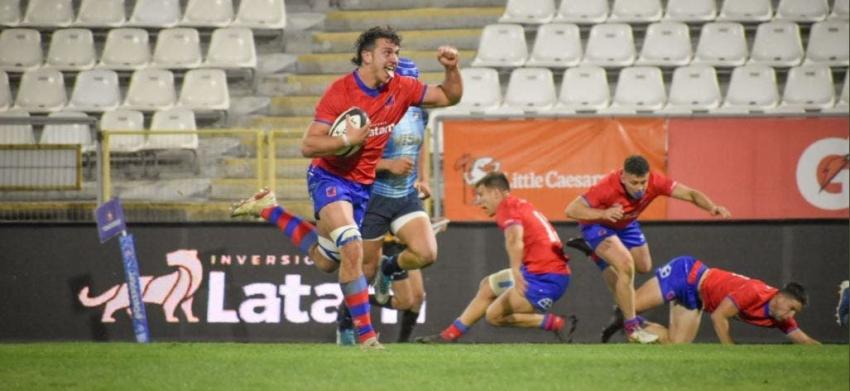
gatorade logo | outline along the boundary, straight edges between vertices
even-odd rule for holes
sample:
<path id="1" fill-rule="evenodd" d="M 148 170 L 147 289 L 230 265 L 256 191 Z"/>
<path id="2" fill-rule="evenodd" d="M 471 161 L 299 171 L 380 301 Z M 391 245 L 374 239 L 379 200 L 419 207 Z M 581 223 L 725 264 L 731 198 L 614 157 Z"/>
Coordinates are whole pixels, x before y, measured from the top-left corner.
<path id="1" fill-rule="evenodd" d="M 850 145 L 848 139 L 838 138 L 824 138 L 813 143 L 803 151 L 798 162 L 796 176 L 798 188 L 804 199 L 815 207 L 826 210 L 840 210 L 850 208 L 850 155 Z"/>

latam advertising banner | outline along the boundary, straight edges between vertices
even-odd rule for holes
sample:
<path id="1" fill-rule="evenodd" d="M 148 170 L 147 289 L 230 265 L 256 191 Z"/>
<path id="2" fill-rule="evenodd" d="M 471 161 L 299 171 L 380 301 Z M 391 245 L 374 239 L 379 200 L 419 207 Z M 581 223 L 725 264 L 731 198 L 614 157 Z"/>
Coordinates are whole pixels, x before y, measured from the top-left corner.
<path id="1" fill-rule="evenodd" d="M 662 118 L 640 119 L 623 119 L 595 118 L 591 119 L 575 119 L 478 121 L 446 120 L 443 125 L 444 143 L 444 176 L 446 217 L 458 221 L 481 221 L 489 219 L 474 203 L 474 183 L 491 171 L 502 171 L 508 176 L 513 193 L 532 202 L 551 221 L 567 221 L 563 211 L 568 203 L 584 192 L 606 174 L 620 167 L 627 156 L 637 153 L 645 156 L 654 170 L 666 172 L 665 160 L 666 156 L 667 120 Z M 642 219 L 663 219 L 666 215 L 667 199 L 659 198 L 641 215 Z"/>
<path id="2" fill-rule="evenodd" d="M 850 205 L 850 177 L 848 131 L 848 118 L 818 118 L 679 119 L 671 119 L 669 123 L 669 158 L 668 173 L 672 178 L 704 192 L 716 202 L 727 207 L 736 219 L 774 219 L 847 218 Z M 684 202 L 670 202 L 668 212 L 669 219 L 691 220 L 711 218 L 702 211 Z"/>

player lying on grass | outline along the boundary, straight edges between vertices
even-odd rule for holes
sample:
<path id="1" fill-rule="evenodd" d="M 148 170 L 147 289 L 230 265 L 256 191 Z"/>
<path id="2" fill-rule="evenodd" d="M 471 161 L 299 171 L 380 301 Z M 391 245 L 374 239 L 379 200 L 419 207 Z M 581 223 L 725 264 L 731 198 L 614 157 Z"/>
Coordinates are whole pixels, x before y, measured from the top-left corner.
<path id="1" fill-rule="evenodd" d="M 655 271 L 655 277 L 646 282 L 636 291 L 635 306 L 637 313 L 670 303 L 670 326 L 666 328 L 659 324 L 646 322 L 645 327 L 660 336 L 662 343 L 689 343 L 694 340 L 698 331 L 703 311 L 709 313 L 715 331 L 722 344 L 734 344 L 730 329 L 730 318 L 761 327 L 778 328 L 795 344 L 820 344 L 800 329 L 794 317 L 807 303 L 807 295 L 802 285 L 792 282 L 781 289 L 774 288 L 761 281 L 717 268 L 710 268 L 701 261 L 689 256 L 679 256 Z M 615 332 L 623 328 L 622 312 L 617 312 L 614 320 L 603 333 L 603 343 Z"/>
<path id="2" fill-rule="evenodd" d="M 543 329 L 554 333 L 560 339 L 569 339 L 561 335 L 567 322 L 564 318 L 548 312 L 552 305 L 561 298 L 569 285 L 570 277 L 569 259 L 564 255 L 562 243 L 549 221 L 527 201 L 511 195 L 509 182 L 503 173 L 493 172 L 481 179 L 475 186 L 476 198 L 475 203 L 483 208 L 490 217 L 495 216 L 498 227 L 504 232 L 505 244 L 511 267 L 483 279 L 477 294 L 460 317 L 440 334 L 419 338 L 416 342 L 429 343 L 455 342 L 475 323 L 485 316 L 489 323 L 495 326 L 506 326 Z M 569 335 L 575 328 L 575 318 L 570 321 Z"/>

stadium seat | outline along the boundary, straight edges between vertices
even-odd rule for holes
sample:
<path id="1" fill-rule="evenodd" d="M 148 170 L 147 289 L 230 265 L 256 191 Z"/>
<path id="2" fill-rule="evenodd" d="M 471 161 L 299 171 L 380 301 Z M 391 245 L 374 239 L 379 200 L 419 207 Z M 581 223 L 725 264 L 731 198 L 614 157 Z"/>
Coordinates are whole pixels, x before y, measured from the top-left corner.
<path id="1" fill-rule="evenodd" d="M 225 68 L 256 68 L 257 64 L 257 58 L 253 33 L 251 29 L 245 28 L 221 28 L 215 30 L 212 35 L 211 41 L 204 65 L 208 67 Z"/>
<path id="2" fill-rule="evenodd" d="M 719 14 L 717 18 L 718 21 L 737 22 L 765 22 L 771 20 L 773 16 L 773 10 L 771 0 L 724 0 Z"/>
<path id="3" fill-rule="evenodd" d="M 0 123 L 0 144 L 35 144 L 34 134 L 32 125 L 27 124 L 15 125 L 4 124 Z M 12 110 L 8 111 L 0 111 L 0 118 L 30 118 L 29 112 L 21 110 Z"/>
<path id="4" fill-rule="evenodd" d="M 50 112 L 60 110 L 67 104 L 67 98 L 64 80 L 62 73 L 59 70 L 42 68 L 28 71 L 23 73 L 17 95 L 15 104 L 15 108 L 32 112 Z"/>
<path id="5" fill-rule="evenodd" d="M 609 15 L 609 7 L 608 0 L 562 0 L 554 20 L 556 22 L 561 22 L 583 24 L 595 24 L 605 22 Z"/>
<path id="6" fill-rule="evenodd" d="M 40 138 L 39 144 L 63 145 L 74 144 L 80 144 L 82 153 L 89 153 L 94 152 L 96 146 L 92 134 L 92 130 L 88 124 L 53 124 L 45 126 Z M 87 118 L 86 113 L 71 111 L 61 111 L 49 114 L 49 118 Z"/>
<path id="7" fill-rule="evenodd" d="M 667 103 L 663 111 L 667 113 L 691 113 L 695 111 L 710 111 L 719 107 L 722 98 L 715 69 L 711 66 L 695 65 L 696 66 L 679 67 L 674 71 Z"/>
<path id="8" fill-rule="evenodd" d="M 241 0 L 237 13 L 234 19 L 233 26 L 244 27 L 255 29 L 284 29 L 286 26 L 286 13 L 284 0 Z"/>
<path id="9" fill-rule="evenodd" d="M 123 110 L 104 111 L 100 121 L 100 129 L 116 132 L 121 131 L 140 131 L 144 130 L 144 120 L 143 115 L 140 111 Z M 110 138 L 110 152 L 129 153 L 138 151 L 145 146 L 145 137 L 143 134 L 133 135 L 117 135 L 113 134 Z"/>
<path id="10" fill-rule="evenodd" d="M 649 23 L 659 21 L 663 13 L 663 9 L 660 0 L 614 0 L 608 22 L 625 23 Z"/>
<path id="11" fill-rule="evenodd" d="M 66 27 L 70 26 L 74 18 L 74 11 L 71 0 L 30 0 L 24 17 L 21 23 L 22 25 L 44 27 Z"/>
<path id="12" fill-rule="evenodd" d="M 132 26 L 162 28 L 174 27 L 180 21 L 181 15 L 179 0 L 136 0 L 135 5 L 128 24 Z"/>
<path id="13" fill-rule="evenodd" d="M 717 9 L 715 0 L 668 0 L 665 14 L 663 18 L 664 20 L 684 22 L 706 22 L 713 21 L 717 15 Z"/>
<path id="14" fill-rule="evenodd" d="M 739 23 L 717 22 L 711 23 L 707 23 L 702 27 L 695 55 L 693 61 L 694 64 L 708 65 L 719 67 L 727 67 L 744 65 L 748 57 L 748 52 L 746 39 L 743 25 Z"/>
<path id="15" fill-rule="evenodd" d="M 829 6 L 827 0 L 780 0 L 775 13 L 774 19 L 799 22 L 817 22 L 825 19 L 829 12 Z"/>
<path id="16" fill-rule="evenodd" d="M 129 86 L 123 107 L 130 110 L 152 111 L 170 109 L 177 103 L 177 97 L 173 74 L 170 70 L 156 69 L 143 69 L 133 73 Z"/>
<path id="17" fill-rule="evenodd" d="M 834 0 L 831 13 L 830 12 L 829 19 L 832 20 L 848 20 L 850 17 L 850 0 Z"/>
<path id="18" fill-rule="evenodd" d="M 21 19 L 21 15 L 20 0 L 4 0 L 0 2 L 0 25 L 8 27 L 15 27 L 20 23 Z"/>
<path id="19" fill-rule="evenodd" d="M 233 21 L 234 15 L 234 9 L 232 0 L 189 0 L 184 13 L 183 18 L 180 23 L 182 26 L 201 27 L 226 27 Z"/>
<path id="20" fill-rule="evenodd" d="M 840 96 L 834 107 L 824 110 L 827 112 L 831 112 L 848 113 L 849 104 L 850 98 L 850 69 L 845 71 L 845 76 L 842 89 L 841 88 Z"/>
<path id="21" fill-rule="evenodd" d="M 574 24 L 549 23 L 539 27 L 532 52 L 528 60 L 525 65 L 533 67 L 542 67 L 561 68 L 574 66 L 578 65 L 582 57 L 582 49 L 580 33 L 578 26 Z"/>
<path id="22" fill-rule="evenodd" d="M 61 29 L 53 32 L 45 66 L 65 71 L 76 71 L 85 70 L 93 68 L 96 63 L 96 57 L 94 40 L 92 31 L 88 29 L 82 29 L 75 28 L 71 29 Z"/>
<path id="23" fill-rule="evenodd" d="M 525 63 L 528 55 L 528 50 L 523 27 L 518 24 L 492 24 L 484 27 L 481 36 L 477 53 L 471 64 L 472 66 L 495 67 L 520 67 Z"/>
<path id="24" fill-rule="evenodd" d="M 629 24 L 613 24 L 597 24 L 592 27 L 587 41 L 583 63 L 587 65 L 596 65 L 608 67 L 623 67 L 631 65 L 636 58 L 632 29 Z"/>
<path id="25" fill-rule="evenodd" d="M 199 67 L 202 59 L 199 34 L 197 30 L 193 28 L 170 28 L 159 31 L 151 65 L 155 67 L 175 69 L 186 69 Z"/>
<path id="26" fill-rule="evenodd" d="M 18 72 L 34 69 L 40 67 L 43 61 L 43 54 L 41 44 L 41 38 L 39 32 L 33 29 L 15 28 L 11 28 L 0 31 L 0 69 L 7 71 Z"/>
<path id="27" fill-rule="evenodd" d="M 100 61 L 98 66 L 116 70 L 137 70 L 145 67 L 151 62 L 151 53 L 148 34 L 144 29 L 134 28 L 118 28 L 109 31 Z"/>
<path id="28" fill-rule="evenodd" d="M 807 66 L 795 67 L 789 69 L 781 104 L 778 110 L 783 111 L 801 112 L 807 110 L 824 110 L 833 107 L 835 102 L 834 84 L 830 67 L 823 65 L 811 65 Z"/>
<path id="29" fill-rule="evenodd" d="M 553 18 L 556 12 L 554 0 L 508 0 L 503 14 L 499 19 L 499 23 L 541 24 L 549 23 Z"/>
<path id="30" fill-rule="evenodd" d="M 804 52 L 800 33 L 798 25 L 793 22 L 774 21 L 774 22 L 763 23 L 758 26 L 749 61 L 749 64 L 757 64 L 768 65 L 778 67 L 786 67 L 799 65 L 804 56 Z"/>
<path id="31" fill-rule="evenodd" d="M 151 124 L 150 129 L 152 133 L 158 131 L 197 130 L 194 111 L 183 108 L 169 109 L 171 110 L 158 111 L 154 113 Z M 149 135 L 147 142 L 142 149 L 185 149 L 196 150 L 199 143 L 197 134 L 175 134 L 171 135 Z"/>
<path id="32" fill-rule="evenodd" d="M 206 111 L 227 110 L 230 105 L 228 86 L 225 71 L 218 69 L 198 69 L 187 72 L 185 75 L 179 98 L 179 106 L 197 111 Z"/>
<path id="33" fill-rule="evenodd" d="M 3 71 L 0 71 L 0 112 L 8 110 L 13 104 L 13 100 L 11 90 L 7 73 Z"/>
<path id="34" fill-rule="evenodd" d="M 567 69 L 564 75 L 558 101 L 553 110 L 566 113 L 584 111 L 597 111 L 608 107 L 610 100 L 610 92 L 605 69 L 597 66 L 580 66 Z"/>
<path id="35" fill-rule="evenodd" d="M 749 65 L 738 67 L 733 70 L 727 93 L 723 104 L 718 111 L 725 113 L 745 113 L 753 111 L 769 111 L 775 108 L 779 102 L 779 96 L 775 72 L 772 67 L 761 65 Z"/>
<path id="36" fill-rule="evenodd" d="M 80 72 L 77 76 L 71 97 L 67 109 L 72 110 L 90 112 L 101 112 L 117 108 L 121 102 L 121 97 L 118 76 L 116 72 L 112 70 L 102 69 L 97 69 Z"/>
<path id="37" fill-rule="evenodd" d="M 603 112 L 626 114 L 647 111 L 660 111 L 668 101 L 661 71 L 658 67 L 638 66 L 624 68 L 620 71 L 614 97 L 610 107 Z"/>
<path id="38" fill-rule="evenodd" d="M 504 97 L 503 108 L 509 110 L 522 110 L 524 113 L 544 111 L 552 107 L 557 100 L 556 92 L 553 75 L 551 70 L 547 68 L 519 68 L 514 70 L 511 74 L 508 86 Z"/>
<path id="39" fill-rule="evenodd" d="M 641 52 L 635 64 L 642 65 L 667 66 L 679 66 L 689 64 L 692 58 L 692 52 L 690 35 L 688 26 L 684 23 L 680 22 L 662 22 L 650 24 L 648 27 Z"/>
<path id="40" fill-rule="evenodd" d="M 75 24 L 79 26 L 90 27 L 120 27 L 126 23 L 125 0 L 83 0 L 79 9 Z"/>
<path id="41" fill-rule="evenodd" d="M 498 108 L 502 101 L 502 97 L 499 76 L 497 70 L 490 68 L 462 68 L 461 73 L 464 89 L 464 93 L 460 102 L 456 105 L 451 107 L 450 110 L 455 111 L 482 112 L 492 109 Z"/>
<path id="42" fill-rule="evenodd" d="M 814 23 L 810 30 L 806 52 L 806 64 L 825 64 L 831 66 L 847 66 L 850 52 L 850 24 L 846 21 L 825 21 Z"/>

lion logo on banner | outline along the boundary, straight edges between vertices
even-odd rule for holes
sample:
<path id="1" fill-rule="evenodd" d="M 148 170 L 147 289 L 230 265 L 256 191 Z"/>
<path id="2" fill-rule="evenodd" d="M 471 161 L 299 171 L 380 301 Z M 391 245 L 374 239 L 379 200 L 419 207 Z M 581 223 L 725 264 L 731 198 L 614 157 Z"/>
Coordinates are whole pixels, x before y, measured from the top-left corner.
<path id="1" fill-rule="evenodd" d="M 203 276 L 202 264 L 198 257 L 196 250 L 185 250 L 181 249 L 167 254 L 166 259 L 167 265 L 178 268 L 174 272 L 160 276 L 140 276 L 140 287 L 144 302 L 162 305 L 166 321 L 170 323 L 176 323 L 180 320 L 174 314 L 179 304 L 189 323 L 194 323 L 200 320 L 192 314 L 193 296 L 201 284 Z M 125 309 L 129 315 L 130 301 L 126 282 L 111 287 L 105 292 L 95 297 L 89 297 L 89 287 L 83 287 L 78 295 L 81 304 L 87 307 L 95 307 L 105 304 L 101 321 L 106 324 L 115 322 L 113 315 L 118 310 Z"/>
<path id="2" fill-rule="evenodd" d="M 463 199 L 464 204 L 467 204 L 467 193 L 472 191 L 472 187 L 481 179 L 488 174 L 495 171 L 499 171 L 501 166 L 500 162 L 493 158 L 488 156 L 478 157 L 473 157 L 468 153 L 464 153 L 461 157 L 456 160 L 453 166 L 455 171 L 462 171 L 464 184 Z"/>

